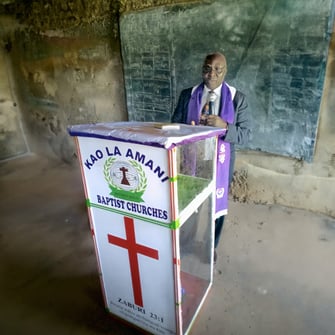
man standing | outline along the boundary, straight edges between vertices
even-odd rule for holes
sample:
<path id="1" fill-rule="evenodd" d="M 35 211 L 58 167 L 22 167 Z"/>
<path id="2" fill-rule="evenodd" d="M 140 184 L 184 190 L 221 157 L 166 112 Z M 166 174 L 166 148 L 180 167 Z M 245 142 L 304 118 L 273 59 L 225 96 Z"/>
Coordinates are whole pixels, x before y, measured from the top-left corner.
<path id="1" fill-rule="evenodd" d="M 171 121 L 175 123 L 197 124 L 201 124 L 225 129 L 226 131 L 220 140 L 230 143 L 229 185 L 232 182 L 235 159 L 235 144 L 245 145 L 248 142 L 250 134 L 250 119 L 245 95 L 241 92 L 230 86 L 224 80 L 227 70 L 227 65 L 225 56 L 222 53 L 216 52 L 206 56 L 202 68 L 202 76 L 203 82 L 197 86 L 184 89 L 181 93 Z M 214 263 L 216 260 L 217 256 L 216 249 L 218 245 L 224 222 L 224 217 L 223 215 L 215 219 Z"/>

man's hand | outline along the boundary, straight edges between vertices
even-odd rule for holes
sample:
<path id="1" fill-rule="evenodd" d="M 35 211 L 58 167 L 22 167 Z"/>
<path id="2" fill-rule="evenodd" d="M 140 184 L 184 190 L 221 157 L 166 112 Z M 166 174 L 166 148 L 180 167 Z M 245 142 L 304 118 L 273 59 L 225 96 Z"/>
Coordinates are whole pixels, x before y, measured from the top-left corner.
<path id="1" fill-rule="evenodd" d="M 228 126 L 227 122 L 220 117 L 216 115 L 202 115 L 200 119 L 200 124 L 226 129 L 228 128 Z"/>

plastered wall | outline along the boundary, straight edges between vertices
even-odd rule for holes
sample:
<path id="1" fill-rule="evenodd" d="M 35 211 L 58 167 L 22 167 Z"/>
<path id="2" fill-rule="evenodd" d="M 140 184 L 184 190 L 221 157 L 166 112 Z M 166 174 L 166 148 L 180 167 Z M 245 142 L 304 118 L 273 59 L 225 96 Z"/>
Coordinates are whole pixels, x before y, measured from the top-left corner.
<path id="1" fill-rule="evenodd" d="M 79 25 L 71 30 L 49 29 L 40 34 L 30 30 L 16 19 L 1 14 L 0 23 L 0 160 L 13 159 L 29 153 L 39 154 L 58 160 L 70 162 L 75 160 L 73 143 L 66 130 L 69 124 L 92 122 L 121 121 L 127 120 L 128 116 L 126 106 L 120 42 L 115 35 L 114 24 L 106 18 L 94 23 L 89 22 L 85 25 Z M 238 152 L 235 178 L 231 196 L 238 201 L 250 201 L 260 203 L 275 203 L 320 212 L 328 215 L 335 216 L 335 126 L 335 63 L 334 59 L 335 43 L 333 38 L 330 47 L 323 92 L 314 158 L 311 163 L 250 150 Z"/>

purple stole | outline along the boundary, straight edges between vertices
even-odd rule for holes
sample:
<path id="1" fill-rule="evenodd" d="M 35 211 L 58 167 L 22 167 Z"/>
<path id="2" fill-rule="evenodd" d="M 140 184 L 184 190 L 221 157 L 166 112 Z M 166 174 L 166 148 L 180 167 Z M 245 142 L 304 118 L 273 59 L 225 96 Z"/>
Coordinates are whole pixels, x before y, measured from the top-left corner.
<path id="1" fill-rule="evenodd" d="M 215 219 L 221 216 L 227 214 L 228 206 L 229 171 L 230 153 L 230 143 L 226 142 L 220 137 L 218 138 L 216 168 L 216 185 L 215 208 Z M 229 88 L 223 81 L 221 92 L 221 97 L 219 115 L 223 119 L 229 124 L 233 124 L 234 120 L 234 108 L 231 93 Z M 187 124 L 190 124 L 193 120 L 197 126 L 200 120 L 202 94 L 204 87 L 204 83 L 201 83 L 194 91 L 191 96 L 188 107 Z"/>

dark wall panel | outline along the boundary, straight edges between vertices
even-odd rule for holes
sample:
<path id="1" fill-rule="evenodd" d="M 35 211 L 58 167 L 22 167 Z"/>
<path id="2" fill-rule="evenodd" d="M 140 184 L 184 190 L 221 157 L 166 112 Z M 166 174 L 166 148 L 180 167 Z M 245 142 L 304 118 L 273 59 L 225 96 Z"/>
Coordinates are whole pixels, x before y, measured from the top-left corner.
<path id="1" fill-rule="evenodd" d="M 184 88 L 197 84 L 201 79 L 201 67 L 204 56 L 208 53 L 217 50 L 225 53 L 228 63 L 227 82 L 243 91 L 247 95 L 253 122 L 253 135 L 247 148 L 312 161 L 314 151 L 330 34 L 332 30 L 334 6 L 333 0 L 316 1 L 312 0 L 281 1 L 269 0 L 241 1 L 221 0 L 210 3 L 162 7 L 123 15 L 120 22 L 122 53 L 124 68 L 128 114 L 130 120 L 145 121 L 169 121 L 180 92 Z"/>

